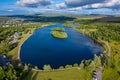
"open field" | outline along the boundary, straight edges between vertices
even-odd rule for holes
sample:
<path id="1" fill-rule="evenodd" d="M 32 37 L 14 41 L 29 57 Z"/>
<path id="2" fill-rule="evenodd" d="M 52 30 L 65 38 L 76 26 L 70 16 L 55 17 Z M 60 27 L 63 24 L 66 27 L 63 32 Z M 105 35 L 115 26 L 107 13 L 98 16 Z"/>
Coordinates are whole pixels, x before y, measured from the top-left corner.
<path id="1" fill-rule="evenodd" d="M 30 72 L 25 80 L 62 80 L 60 79 L 65 80 L 69 80 L 67 79 L 72 80 L 91 80 L 92 76 L 92 71 L 87 72 L 89 71 L 86 70 L 78 69 L 69 69 L 71 70 L 58 71 L 44 72 L 40 72 L 32 71 Z"/>

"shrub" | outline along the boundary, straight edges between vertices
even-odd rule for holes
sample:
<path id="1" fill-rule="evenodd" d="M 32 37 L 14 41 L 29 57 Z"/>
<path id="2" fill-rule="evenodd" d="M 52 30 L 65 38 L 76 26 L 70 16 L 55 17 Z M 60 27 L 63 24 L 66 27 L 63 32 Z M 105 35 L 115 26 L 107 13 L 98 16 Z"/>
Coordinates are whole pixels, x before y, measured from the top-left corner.
<path id="1" fill-rule="evenodd" d="M 65 68 L 72 68 L 72 65 L 66 65 Z"/>
<path id="2" fill-rule="evenodd" d="M 49 65 L 44 65 L 43 69 L 46 70 L 52 70 L 51 66 Z"/>
<path id="3" fill-rule="evenodd" d="M 62 66 L 60 66 L 59 69 L 64 69 L 64 67 Z"/>
<path id="4" fill-rule="evenodd" d="M 76 63 L 72 66 L 74 67 L 78 67 L 78 64 Z"/>

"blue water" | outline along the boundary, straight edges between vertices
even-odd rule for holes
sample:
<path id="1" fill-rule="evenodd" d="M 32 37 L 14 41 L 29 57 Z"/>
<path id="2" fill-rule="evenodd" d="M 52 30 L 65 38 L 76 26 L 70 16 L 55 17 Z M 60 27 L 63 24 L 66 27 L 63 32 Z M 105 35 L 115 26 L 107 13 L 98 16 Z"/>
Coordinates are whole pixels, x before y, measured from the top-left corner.
<path id="1" fill-rule="evenodd" d="M 60 66 L 64 66 L 68 64 L 73 65 L 71 64 L 77 63 L 79 64 L 82 60 L 91 59 L 93 59 L 94 55 L 95 54 L 99 55 L 103 52 L 103 48 L 99 45 L 96 43 L 91 39 L 84 35 L 77 32 L 73 29 L 71 28 L 67 28 L 65 27 L 61 24 L 55 24 L 57 25 L 53 25 L 46 27 L 38 29 L 36 29 L 32 36 L 27 39 L 24 43 L 21 48 L 20 57 L 22 62 L 26 63 L 30 63 L 34 66 L 38 66 L 41 70 L 45 64 L 49 64 L 53 67 L 51 68 L 58 68 Z M 53 27 L 64 27 L 66 32 L 67 32 L 68 36 L 68 38 L 64 39 L 59 39 L 52 37 L 50 33 Z"/>

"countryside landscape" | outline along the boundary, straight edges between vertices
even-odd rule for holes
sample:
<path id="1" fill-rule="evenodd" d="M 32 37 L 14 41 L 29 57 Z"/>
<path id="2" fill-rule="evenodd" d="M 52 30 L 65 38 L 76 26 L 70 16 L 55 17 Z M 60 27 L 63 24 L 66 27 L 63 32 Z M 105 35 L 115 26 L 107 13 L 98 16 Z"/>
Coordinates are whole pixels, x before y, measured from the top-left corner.
<path id="1" fill-rule="evenodd" d="M 120 6 L 120 0 L 101 0 L 103 1 L 95 0 L 93 1 L 85 0 L 31 0 L 2 0 L 0 4 L 1 4 L 0 15 L 0 80 L 120 80 Z"/>

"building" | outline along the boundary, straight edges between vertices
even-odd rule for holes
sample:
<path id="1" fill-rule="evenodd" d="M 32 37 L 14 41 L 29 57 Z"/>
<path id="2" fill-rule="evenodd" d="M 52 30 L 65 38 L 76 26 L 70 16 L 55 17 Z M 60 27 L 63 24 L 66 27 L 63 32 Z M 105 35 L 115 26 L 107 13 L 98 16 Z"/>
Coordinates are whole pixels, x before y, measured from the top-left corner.
<path id="1" fill-rule="evenodd" d="M 22 36 L 22 33 L 18 32 L 15 32 L 11 37 L 11 43 L 13 44 L 18 43 L 18 38 Z"/>
<path id="2" fill-rule="evenodd" d="M 23 35 L 21 34 L 23 33 L 17 32 L 15 32 L 12 36 L 13 38 L 17 38 Z"/>

